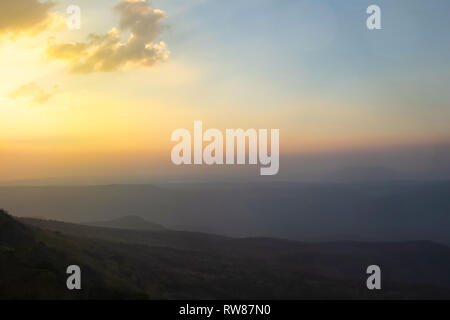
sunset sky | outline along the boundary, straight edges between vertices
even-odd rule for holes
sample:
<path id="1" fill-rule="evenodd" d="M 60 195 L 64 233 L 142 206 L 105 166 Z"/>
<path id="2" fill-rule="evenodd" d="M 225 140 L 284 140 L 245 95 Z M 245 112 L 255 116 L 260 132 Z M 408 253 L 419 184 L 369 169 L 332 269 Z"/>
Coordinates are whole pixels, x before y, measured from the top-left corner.
<path id="1" fill-rule="evenodd" d="M 450 140 L 450 93 L 448 89 L 450 76 L 450 43 L 448 39 L 450 3 L 446 1 L 316 0 L 232 0 L 228 1 L 194 0 L 113 1 L 109 0 L 58 0 L 54 4 L 30 0 L 0 1 L 0 173 L 0 182 L 29 179 L 137 175 L 170 172 L 174 169 L 170 161 L 170 133 L 179 127 L 192 130 L 193 120 L 202 120 L 205 128 L 280 128 L 280 150 L 282 155 L 352 152 L 388 147 L 405 147 L 444 144 Z M 369 31 L 366 27 L 366 7 L 376 2 L 382 9 L 382 30 Z M 68 30 L 65 24 L 69 4 L 81 7 L 81 30 Z"/>

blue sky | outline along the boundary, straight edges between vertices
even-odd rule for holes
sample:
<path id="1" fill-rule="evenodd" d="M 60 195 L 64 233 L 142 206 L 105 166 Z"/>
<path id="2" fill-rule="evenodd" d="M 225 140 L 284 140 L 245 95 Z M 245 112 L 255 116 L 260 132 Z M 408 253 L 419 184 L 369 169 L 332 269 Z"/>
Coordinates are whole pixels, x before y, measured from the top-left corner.
<path id="1" fill-rule="evenodd" d="M 0 117 L 10 119 L 3 127 L 2 138 L 9 149 L 10 166 L 5 168 L 12 178 L 18 172 L 25 177 L 43 171 L 39 164 L 46 163 L 46 175 L 66 174 L 51 171 L 58 165 L 65 170 L 74 171 L 61 163 L 68 151 L 74 168 L 88 165 L 78 163 L 81 151 L 100 166 L 111 157 L 107 152 L 134 159 L 132 152 L 144 153 L 148 159 L 167 159 L 171 145 L 168 138 L 175 128 L 191 127 L 194 120 L 203 120 L 206 127 L 227 128 L 279 128 L 282 154 L 297 154 L 365 149 L 398 146 L 418 146 L 447 143 L 450 137 L 450 93 L 448 89 L 450 46 L 448 39 L 450 2 L 442 0 L 427 1 L 423 0 L 372 1 L 358 0 L 229 0 L 152 0 L 153 9 L 162 9 L 168 17 L 162 21 L 164 27 L 152 43 L 165 42 L 171 55 L 149 68 L 141 65 L 124 68 L 120 64 L 108 72 L 70 73 L 71 62 L 46 56 L 49 43 L 63 44 L 86 43 L 88 34 L 106 35 L 112 28 L 119 28 L 119 14 L 112 9 L 119 1 L 60 0 L 52 10 L 64 17 L 68 5 L 80 5 L 83 25 L 80 30 L 45 31 L 34 37 L 17 36 L 0 43 L 0 57 L 3 63 L 0 75 L 10 81 L 0 84 Z M 30 108 L 27 100 L 10 98 L 10 94 L 25 86 L 41 93 L 42 105 Z M 366 8 L 373 4 L 380 5 L 382 30 L 369 31 L 366 27 Z M 130 34 L 120 29 L 121 42 L 125 44 Z M 128 164 L 131 171 L 138 171 L 136 162 L 132 159 Z M 40 159 L 35 166 L 29 166 L 29 158 Z M 2 12 L 6 20 L 10 15 L 7 5 Z M 18 166 L 18 149 L 24 162 Z M 16 0 L 22 2 L 32 2 L 36 0 Z M 19 72 L 15 65 L 24 66 Z"/>

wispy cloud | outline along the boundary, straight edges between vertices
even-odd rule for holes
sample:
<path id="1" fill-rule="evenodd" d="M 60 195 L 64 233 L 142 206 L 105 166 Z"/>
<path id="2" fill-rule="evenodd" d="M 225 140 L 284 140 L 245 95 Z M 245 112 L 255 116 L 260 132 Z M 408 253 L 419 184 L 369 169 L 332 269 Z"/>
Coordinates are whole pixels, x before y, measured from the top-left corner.
<path id="1" fill-rule="evenodd" d="M 29 99 L 33 103 L 39 104 L 43 104 L 47 102 L 54 94 L 58 86 L 56 85 L 54 86 L 52 91 L 47 91 L 43 89 L 38 85 L 34 81 L 20 86 L 9 94 L 9 97 L 13 99 L 22 98 Z"/>
<path id="2" fill-rule="evenodd" d="M 144 0 L 125 0 L 119 2 L 113 9 L 119 14 L 119 26 L 104 34 L 90 34 L 84 42 L 61 43 L 50 45 L 47 49 L 47 54 L 50 59 L 68 60 L 72 73 L 111 72 L 129 66 L 151 67 L 157 63 L 167 60 L 170 54 L 164 41 L 158 41 L 163 27 L 163 21 L 166 17 L 166 13 L 162 10 L 154 9 Z M 129 36 L 126 42 L 121 42 L 121 33 L 129 32 Z"/>

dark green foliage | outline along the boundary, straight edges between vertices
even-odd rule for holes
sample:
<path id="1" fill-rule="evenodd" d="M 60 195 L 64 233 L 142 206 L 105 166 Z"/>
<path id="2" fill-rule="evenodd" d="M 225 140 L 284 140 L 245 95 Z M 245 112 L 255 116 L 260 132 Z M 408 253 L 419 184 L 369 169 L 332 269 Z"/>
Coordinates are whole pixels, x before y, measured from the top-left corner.
<path id="1" fill-rule="evenodd" d="M 158 299 L 260 299 L 363 298 L 450 298 L 450 248 L 427 242 L 389 243 L 365 243 L 349 242 L 327 243 L 307 243 L 265 238 L 237 239 L 198 233 L 171 231 L 140 231 L 93 227 L 60 222 L 31 219 L 17 220 L 0 211 L 0 275 L 0 298 L 61 299 L 137 299 L 141 298 Z M 371 292 L 365 288 L 366 266 L 379 263 L 383 271 L 383 291 Z M 82 291 L 67 291 L 65 268 L 71 264 L 78 264 L 82 270 Z"/>
<path id="2" fill-rule="evenodd" d="M 0 298 L 15 299 L 69 299 L 128 298 L 143 297 L 140 292 L 122 280 L 118 280 L 98 268 L 95 261 L 90 260 L 76 242 L 65 238 L 60 235 L 39 230 L 24 225 L 7 214 L 4 210 L 0 210 Z M 69 291 L 66 287 L 66 268 L 71 264 L 78 264 L 82 267 L 84 278 L 88 278 L 89 282 L 83 282 L 83 291 Z"/>

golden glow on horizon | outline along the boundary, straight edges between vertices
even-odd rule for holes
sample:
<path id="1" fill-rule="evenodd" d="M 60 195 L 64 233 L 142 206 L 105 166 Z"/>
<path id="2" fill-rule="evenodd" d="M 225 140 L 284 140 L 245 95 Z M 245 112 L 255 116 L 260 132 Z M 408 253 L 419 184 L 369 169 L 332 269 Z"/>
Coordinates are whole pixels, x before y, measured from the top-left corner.
<path id="1" fill-rule="evenodd" d="M 230 75 L 225 79 L 216 79 L 222 70 L 220 66 L 185 61 L 182 57 L 170 56 L 169 60 L 149 69 L 126 68 L 107 73 L 71 74 L 63 62 L 45 59 L 49 38 L 48 34 L 32 38 L 0 39 L 0 113 L 0 181 L 9 179 L 63 175 L 74 172 L 110 166 L 116 170 L 119 166 L 125 173 L 145 167 L 146 161 L 156 168 L 166 168 L 172 146 L 170 135 L 173 130 L 183 127 L 191 130 L 194 120 L 202 120 L 206 128 L 280 128 L 280 155 L 362 149 L 399 145 L 430 144 L 449 139 L 448 123 L 449 111 L 433 112 L 425 109 L 405 112 L 381 109 L 368 105 L 361 106 L 356 98 L 349 102 L 305 93 L 296 99 L 282 90 L 275 90 L 270 80 L 244 75 Z M 33 93 L 10 95 L 28 84 L 42 95 L 33 101 Z M 213 84 L 211 79 L 219 81 Z"/>

